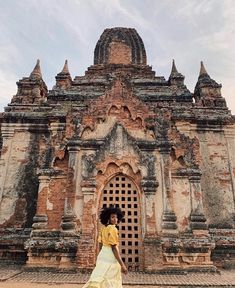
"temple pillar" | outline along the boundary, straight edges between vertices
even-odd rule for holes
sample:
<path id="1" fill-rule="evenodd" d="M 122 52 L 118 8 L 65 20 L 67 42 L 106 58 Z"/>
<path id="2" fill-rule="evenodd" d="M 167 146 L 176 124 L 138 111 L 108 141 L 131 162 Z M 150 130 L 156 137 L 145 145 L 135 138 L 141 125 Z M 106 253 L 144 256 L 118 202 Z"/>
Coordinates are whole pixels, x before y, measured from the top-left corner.
<path id="1" fill-rule="evenodd" d="M 185 239 L 181 240 L 183 245 L 181 254 L 182 264 L 183 268 L 194 269 L 202 269 L 214 271 L 215 269 L 211 260 L 211 251 L 214 249 L 215 245 L 209 236 L 208 227 L 206 223 L 206 218 L 203 211 L 202 195 L 201 190 L 201 174 L 200 170 L 192 168 L 188 170 L 188 174 L 190 187 L 191 211 L 189 218 L 190 222 L 190 227 L 192 236 L 188 235 Z"/>
<path id="2" fill-rule="evenodd" d="M 157 183 L 156 178 L 149 178 L 145 177 L 141 182 L 141 184 L 145 197 L 145 201 L 146 221 L 146 228 L 145 232 L 147 237 L 155 236 L 157 232 L 156 229 L 156 224 L 155 205 L 155 200 L 156 190 L 158 186 L 158 181 Z"/>
<path id="3" fill-rule="evenodd" d="M 68 170 L 67 176 L 66 193 L 64 204 L 64 213 L 62 217 L 61 228 L 66 231 L 67 230 L 72 230 L 77 231 L 76 222 L 75 208 L 76 192 L 76 186 L 77 164 L 77 156 L 79 149 L 76 147 L 70 147 L 69 145 L 68 149 L 69 153 Z"/>
<path id="4" fill-rule="evenodd" d="M 95 245 L 96 229 L 95 224 L 96 220 L 94 216 L 94 196 L 96 189 L 95 183 L 95 179 L 89 179 L 89 181 L 82 181 L 83 204 L 83 214 L 81 228 L 81 234 L 78 246 L 77 257 L 77 264 L 79 269 L 92 269 L 95 264 Z M 86 253 L 83 252 L 86 251 Z"/>
<path id="5" fill-rule="evenodd" d="M 180 269 L 180 255 L 181 243 L 178 238 L 178 233 L 177 218 L 173 209 L 173 201 L 171 193 L 172 189 L 171 173 L 170 160 L 170 147 L 162 147 L 161 152 L 161 160 L 160 158 L 162 181 L 162 201 L 163 205 L 162 226 L 162 233 L 161 237 L 162 243 L 162 258 L 163 270 L 168 269 L 172 270 L 176 270 Z"/>
<path id="6" fill-rule="evenodd" d="M 39 179 L 38 197 L 37 204 L 37 209 L 36 214 L 33 219 L 33 223 L 32 227 L 34 231 L 35 230 L 47 229 L 48 220 L 47 211 L 47 201 L 50 178 L 50 175 L 47 174 L 47 175 L 43 173 L 44 174 L 39 175 L 38 179 Z"/>
<path id="7" fill-rule="evenodd" d="M 76 257 L 78 246 L 78 242 L 80 237 L 77 230 L 77 224 L 76 222 L 77 218 L 75 214 L 75 203 L 76 191 L 75 182 L 77 155 L 78 149 L 75 147 L 68 147 L 69 152 L 69 156 L 68 171 L 67 180 L 66 195 L 64 203 L 64 211 L 63 215 L 61 219 L 61 233 L 60 233 L 63 243 L 63 247 L 61 247 L 61 256 L 60 261 L 59 268 L 67 269 L 76 268 L 77 266 L 76 261 Z"/>
<path id="8" fill-rule="evenodd" d="M 201 181 L 201 175 L 200 171 L 192 171 L 191 175 L 189 175 L 190 190 L 191 200 L 191 207 L 190 222 L 190 226 L 193 232 L 193 233 L 200 234 L 208 234 L 208 227 L 206 223 L 206 218 L 204 214 L 203 209 L 202 197 L 200 179 Z"/>
<path id="9" fill-rule="evenodd" d="M 171 180 L 170 159 L 170 150 L 168 149 L 164 150 L 162 149 L 161 153 L 161 157 L 160 161 L 161 165 L 162 185 L 162 201 L 163 205 L 162 226 L 162 233 L 165 234 L 176 234 L 178 233 L 177 228 L 177 218 L 173 210 L 172 203 L 171 195 L 172 185 Z"/>
<path id="10" fill-rule="evenodd" d="M 156 192 L 158 185 L 159 185 L 157 181 L 154 177 L 152 179 L 146 177 L 141 181 L 141 185 L 144 193 L 145 201 L 146 222 L 146 226 L 144 242 L 144 256 L 145 254 L 144 270 L 149 272 L 154 271 L 160 269 L 161 265 L 161 241 L 157 237 L 156 221 L 155 206 L 155 200 Z"/>

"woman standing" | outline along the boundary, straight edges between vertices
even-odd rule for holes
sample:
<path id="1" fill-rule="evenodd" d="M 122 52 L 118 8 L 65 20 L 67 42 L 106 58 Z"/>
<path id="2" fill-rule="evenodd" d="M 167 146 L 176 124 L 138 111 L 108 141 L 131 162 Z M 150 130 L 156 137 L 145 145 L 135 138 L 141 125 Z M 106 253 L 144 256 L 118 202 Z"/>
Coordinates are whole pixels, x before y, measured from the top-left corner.
<path id="1" fill-rule="evenodd" d="M 122 281 L 121 272 L 127 274 L 127 269 L 121 258 L 118 247 L 119 245 L 119 240 L 118 231 L 116 227 L 117 223 L 124 217 L 124 213 L 117 207 L 112 207 L 107 208 L 103 208 L 100 215 L 100 220 L 103 225 L 100 231 L 98 239 L 100 251 L 97 258 L 96 265 L 91 275 L 89 281 L 81 288 L 122 288 Z"/>

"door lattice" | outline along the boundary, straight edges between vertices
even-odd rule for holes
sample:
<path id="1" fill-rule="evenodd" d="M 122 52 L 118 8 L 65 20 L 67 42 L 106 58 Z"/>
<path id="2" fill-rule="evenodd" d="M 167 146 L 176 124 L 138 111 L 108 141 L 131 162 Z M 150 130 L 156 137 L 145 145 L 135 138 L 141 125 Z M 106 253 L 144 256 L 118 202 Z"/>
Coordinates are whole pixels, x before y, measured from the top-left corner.
<path id="1" fill-rule="evenodd" d="M 108 182 L 104 188 L 101 199 L 101 207 L 108 207 L 112 205 L 121 208 L 121 210 L 125 212 L 125 216 L 121 223 L 119 223 L 120 251 L 121 256 L 125 264 L 129 270 L 136 271 L 141 270 L 142 266 L 142 251 L 141 228 L 141 217 L 140 204 L 139 197 L 136 185 L 128 178 L 123 175 L 117 175 Z"/>

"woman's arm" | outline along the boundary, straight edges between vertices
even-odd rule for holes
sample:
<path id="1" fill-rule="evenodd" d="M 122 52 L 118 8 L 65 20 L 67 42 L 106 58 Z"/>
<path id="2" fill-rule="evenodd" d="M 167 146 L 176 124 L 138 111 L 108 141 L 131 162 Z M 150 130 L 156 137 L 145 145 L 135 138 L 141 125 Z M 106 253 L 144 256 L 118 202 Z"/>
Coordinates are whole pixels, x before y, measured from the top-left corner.
<path id="1" fill-rule="evenodd" d="M 118 245 L 111 245 L 112 249 L 113 252 L 115 257 L 120 265 L 122 270 L 122 272 L 126 274 L 128 271 L 126 267 L 121 258 L 118 247 L 116 246 Z"/>

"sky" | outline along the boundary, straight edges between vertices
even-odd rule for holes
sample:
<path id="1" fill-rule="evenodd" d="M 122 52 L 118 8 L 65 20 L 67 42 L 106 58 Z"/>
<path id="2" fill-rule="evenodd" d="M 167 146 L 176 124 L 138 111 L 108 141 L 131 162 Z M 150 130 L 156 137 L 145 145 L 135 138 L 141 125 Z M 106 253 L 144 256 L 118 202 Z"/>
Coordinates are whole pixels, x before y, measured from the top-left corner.
<path id="1" fill-rule="evenodd" d="M 65 59 L 68 59 L 69 68 L 72 78 L 83 75 L 89 66 L 93 64 L 93 56 L 96 43 L 105 28 L 118 27 L 124 27 L 135 28 L 143 40 L 147 55 L 147 62 L 151 66 L 158 76 L 163 76 L 168 79 L 171 69 L 172 59 L 175 59 L 177 70 L 185 76 L 185 83 L 190 91 L 193 92 L 198 78 L 201 60 L 203 61 L 208 73 L 217 83 L 222 84 L 222 94 L 225 99 L 230 110 L 235 115 L 235 0 L 229 0 L 6 0 L 0 0 L 0 113 L 6 107 L 17 90 L 16 82 L 20 79 L 29 76 L 36 63 L 36 59 L 40 59 L 43 78 L 49 90 L 55 83 L 55 77 L 62 69 Z"/>

